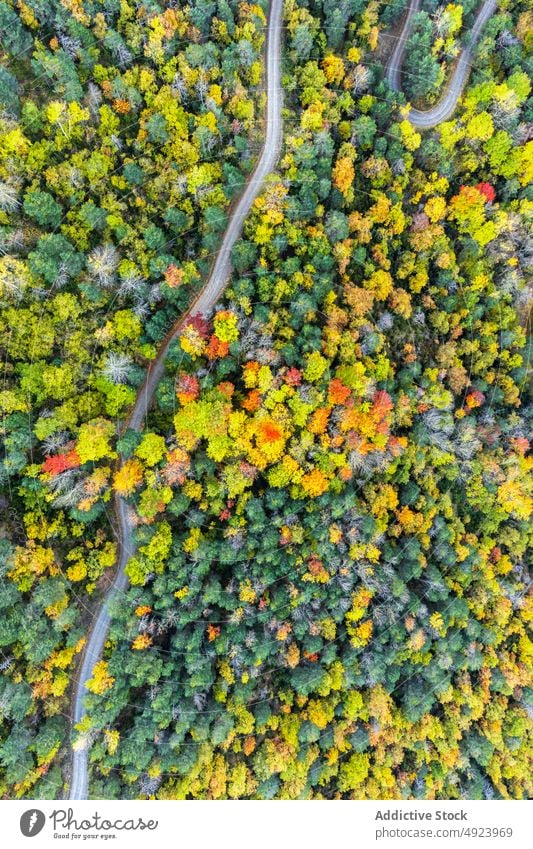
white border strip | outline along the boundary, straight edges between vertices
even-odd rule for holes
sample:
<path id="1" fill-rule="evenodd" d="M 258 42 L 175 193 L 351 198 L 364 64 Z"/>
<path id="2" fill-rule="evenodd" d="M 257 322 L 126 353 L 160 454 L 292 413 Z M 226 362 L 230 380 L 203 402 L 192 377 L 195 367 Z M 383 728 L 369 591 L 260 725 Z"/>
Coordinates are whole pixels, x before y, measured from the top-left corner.
<path id="1" fill-rule="evenodd" d="M 328 849 L 332 844 L 339 849 L 366 849 L 370 847 L 421 849 L 444 847 L 525 847 L 531 845 L 531 803 L 515 801 L 418 801 L 396 802 L 366 801 L 97 801 L 4 801 L 0 810 L 2 824 L 1 845 L 7 849 L 22 847 L 42 849 L 67 845 L 115 846 L 119 849 L 190 847 L 197 849 L 285 849 L 292 846 L 303 849 Z M 21 829 L 21 816 L 23 830 L 38 832 L 26 837 Z"/>

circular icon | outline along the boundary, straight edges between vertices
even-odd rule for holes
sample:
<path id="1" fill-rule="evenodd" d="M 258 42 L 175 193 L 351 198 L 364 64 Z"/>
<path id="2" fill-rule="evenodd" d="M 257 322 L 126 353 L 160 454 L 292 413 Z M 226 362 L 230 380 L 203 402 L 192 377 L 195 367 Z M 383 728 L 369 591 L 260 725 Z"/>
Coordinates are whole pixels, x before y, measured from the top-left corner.
<path id="1" fill-rule="evenodd" d="M 46 821 L 45 813 L 37 809 L 30 809 L 22 814 L 20 821 L 20 829 L 23 835 L 27 837 L 33 837 L 40 833 L 44 826 Z"/>

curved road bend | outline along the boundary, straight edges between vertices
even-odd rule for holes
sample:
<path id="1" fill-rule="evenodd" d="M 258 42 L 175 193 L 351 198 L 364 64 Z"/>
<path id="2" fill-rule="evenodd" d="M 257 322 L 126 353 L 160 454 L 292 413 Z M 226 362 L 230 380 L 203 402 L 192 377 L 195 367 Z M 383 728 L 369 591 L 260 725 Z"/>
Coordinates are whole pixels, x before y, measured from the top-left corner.
<path id="1" fill-rule="evenodd" d="M 473 25 L 470 35 L 470 42 L 461 52 L 450 81 L 442 98 L 435 106 L 428 110 L 410 109 L 407 118 L 415 127 L 422 129 L 429 129 L 448 119 L 453 114 L 458 100 L 461 95 L 469 74 L 473 50 L 480 36 L 483 27 L 496 10 L 498 5 L 498 0 L 484 0 Z M 387 79 L 390 87 L 396 91 L 402 91 L 402 69 L 405 50 L 410 33 L 414 15 L 418 12 L 421 0 L 410 0 L 408 11 L 401 34 L 387 67 Z"/>
<path id="2" fill-rule="evenodd" d="M 157 385 L 164 373 L 165 362 L 170 346 L 191 316 L 198 314 L 206 316 L 211 312 L 224 290 L 231 270 L 230 252 L 241 233 L 244 221 L 255 199 L 261 191 L 263 180 L 275 167 L 281 149 L 282 137 L 282 97 L 280 64 L 283 0 L 270 0 L 266 39 L 266 88 L 267 100 L 265 137 L 260 157 L 254 171 L 232 213 L 213 267 L 205 284 L 186 312 L 171 329 L 164 340 L 156 358 L 151 365 L 124 428 L 141 431 Z M 91 678 L 93 668 L 101 655 L 108 631 L 110 620 L 107 604 L 114 594 L 125 589 L 128 582 L 124 569 L 134 552 L 132 510 L 121 497 L 115 496 L 115 509 L 117 524 L 118 554 L 114 581 L 92 624 L 76 680 L 72 717 L 74 725 L 80 722 L 85 713 L 84 704 L 87 680 Z M 73 752 L 69 799 L 74 800 L 88 799 L 88 748 Z"/>

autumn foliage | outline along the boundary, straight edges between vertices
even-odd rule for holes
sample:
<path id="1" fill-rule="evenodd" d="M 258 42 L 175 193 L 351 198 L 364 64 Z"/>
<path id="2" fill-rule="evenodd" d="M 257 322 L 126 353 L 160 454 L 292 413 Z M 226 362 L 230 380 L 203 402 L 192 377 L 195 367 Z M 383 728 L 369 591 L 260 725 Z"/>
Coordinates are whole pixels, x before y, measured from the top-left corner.
<path id="1" fill-rule="evenodd" d="M 476 10 L 421 2 L 404 65 L 405 96 L 390 91 L 381 71 L 388 35 L 399 27 L 402 4 L 285 2 L 283 32 L 284 138 L 275 172 L 264 181 L 232 249 L 228 284 L 210 315 L 198 313 L 198 299 L 240 192 L 251 179 L 263 136 L 265 11 L 253 2 L 25 2 L 0 4 L 3 59 L 0 92 L 0 333 L 2 339 L 0 560 L 5 566 L 0 598 L 0 794 L 5 798 L 63 798 L 70 745 L 88 749 L 90 798 L 227 799 L 523 799 L 531 797 L 531 602 L 528 596 L 533 507 L 531 435 L 528 218 L 531 214 L 531 85 L 527 70 L 529 11 L 522 0 L 498 8 L 479 41 L 467 84 L 454 114 L 427 133 L 409 123 L 406 101 L 425 109 L 440 98 Z M 72 687 L 92 617 L 100 610 L 127 550 L 126 583 L 110 600 L 105 645 L 91 672 L 82 721 L 70 729 Z M 158 381 L 141 417 L 131 413 L 155 366 Z M 116 535 L 116 507 L 132 518 L 127 541 Z"/>

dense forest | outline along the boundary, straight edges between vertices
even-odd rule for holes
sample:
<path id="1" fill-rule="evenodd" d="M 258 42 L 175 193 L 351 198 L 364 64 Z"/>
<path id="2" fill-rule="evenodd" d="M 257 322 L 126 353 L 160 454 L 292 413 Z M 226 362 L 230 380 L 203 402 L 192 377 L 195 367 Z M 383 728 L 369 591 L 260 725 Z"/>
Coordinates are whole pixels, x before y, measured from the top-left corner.
<path id="1" fill-rule="evenodd" d="M 264 134 L 263 53 L 267 6 L 239 1 L 0 0 L 0 318 L 1 380 L 0 793 L 4 798 L 60 798 L 68 785 L 71 746 L 90 748 L 91 795 L 98 798 L 520 799 L 530 797 L 532 614 L 529 577 L 533 504 L 530 373 L 532 110 L 529 70 L 533 16 L 524 0 L 504 0 L 483 30 L 467 87 L 451 120 L 420 133 L 406 120 L 406 102 L 425 108 L 441 97 L 479 4 L 421 0 L 406 52 L 404 94 L 390 91 L 384 70 L 405 12 L 405 0 L 285 0 L 284 25 L 284 144 L 277 171 L 266 181 L 233 251 L 233 277 L 212 318 L 192 317 L 171 349 L 143 432 L 123 427 L 146 372 L 165 335 L 204 282 L 235 199 L 251 172 Z M 71 728 L 72 688 L 90 622 L 113 577 L 116 558 L 114 499 L 118 494 L 136 511 L 136 553 L 127 566 L 129 587 L 112 601 L 112 622 L 103 656 L 94 668 L 84 720 Z"/>

